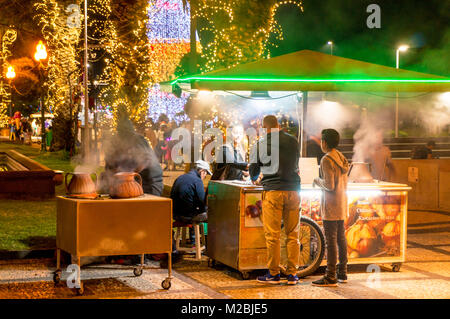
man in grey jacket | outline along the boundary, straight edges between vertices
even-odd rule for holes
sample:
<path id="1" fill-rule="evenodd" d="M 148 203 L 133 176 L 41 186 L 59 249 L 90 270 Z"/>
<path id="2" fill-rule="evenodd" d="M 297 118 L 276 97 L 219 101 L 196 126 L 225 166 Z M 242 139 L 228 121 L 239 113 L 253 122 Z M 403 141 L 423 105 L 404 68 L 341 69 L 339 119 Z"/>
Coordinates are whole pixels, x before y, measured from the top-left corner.
<path id="1" fill-rule="evenodd" d="M 323 223 L 326 240 L 327 252 L 327 267 L 325 277 L 313 282 L 313 285 L 320 286 L 337 286 L 337 282 L 347 282 L 347 244 L 345 235 L 344 220 L 346 219 L 348 211 L 347 188 L 347 175 L 349 168 L 348 160 L 336 148 L 339 143 L 339 133 L 333 129 L 326 129 L 322 131 L 321 146 L 322 150 L 325 154 L 320 163 L 319 178 L 315 179 L 313 185 L 317 186 L 323 190 L 321 205 L 321 216 Z M 336 277 L 336 271 L 337 255 L 339 255 L 339 263 Z"/>

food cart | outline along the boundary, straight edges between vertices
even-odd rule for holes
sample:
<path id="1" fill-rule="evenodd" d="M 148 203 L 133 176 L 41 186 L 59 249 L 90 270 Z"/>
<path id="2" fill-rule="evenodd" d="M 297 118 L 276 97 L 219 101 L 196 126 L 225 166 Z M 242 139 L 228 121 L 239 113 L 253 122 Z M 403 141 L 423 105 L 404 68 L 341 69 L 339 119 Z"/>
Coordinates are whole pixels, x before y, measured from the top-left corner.
<path id="1" fill-rule="evenodd" d="M 349 264 L 391 264 L 393 271 L 399 271 L 401 263 L 405 262 L 407 235 L 407 193 L 410 188 L 408 185 L 382 182 L 375 183 L 348 183 L 349 216 L 345 223 L 348 248 Z M 261 214 L 262 187 L 235 181 L 211 181 L 208 190 L 208 236 L 207 253 L 208 257 L 240 271 L 244 279 L 248 278 L 248 271 L 259 269 L 266 269 L 266 247 Z M 321 227 L 322 223 L 319 215 L 321 191 L 309 184 L 301 184 L 301 211 L 302 217 L 300 235 L 300 277 L 313 273 L 322 262 L 325 244 L 323 234 L 318 234 L 305 217 L 312 219 Z M 286 266 L 286 255 L 282 231 L 282 266 Z"/>
<path id="2" fill-rule="evenodd" d="M 450 92 L 450 79 L 446 77 L 393 68 L 307 50 L 303 50 L 272 58 L 239 65 L 234 67 L 197 75 L 187 75 L 166 83 L 161 83 L 162 89 L 176 93 L 185 90 L 192 92 L 203 90 L 224 94 L 239 95 L 249 99 L 251 95 L 244 96 L 244 92 L 265 92 L 270 93 L 274 91 L 297 94 L 297 102 L 295 106 L 299 128 L 299 139 L 302 157 L 306 157 L 306 132 L 305 125 L 308 120 L 308 92 L 396 92 Z M 406 244 L 407 193 L 410 188 L 406 184 L 384 183 L 350 183 L 348 187 L 350 217 L 347 221 L 346 237 L 349 243 L 349 255 L 351 263 L 391 263 L 394 271 L 399 270 L 400 264 L 405 260 Z M 258 210 L 257 202 L 261 199 L 261 188 L 230 182 L 216 182 L 210 182 L 208 194 L 209 215 L 208 220 L 208 254 L 211 258 L 244 272 L 253 269 L 265 268 L 265 242 L 261 225 L 249 225 L 258 223 L 257 219 L 250 220 L 246 215 L 247 207 L 249 212 Z M 320 193 L 307 184 L 302 186 L 302 214 L 314 219 L 320 224 L 318 216 Z M 398 116 L 398 106 L 394 111 Z M 229 235 L 224 234 L 226 228 Z"/>
<path id="3" fill-rule="evenodd" d="M 134 276 L 142 275 L 144 254 L 153 254 L 168 253 L 168 276 L 162 283 L 163 289 L 169 289 L 171 285 L 172 273 L 171 257 L 172 247 L 172 203 L 171 199 L 146 194 L 138 197 L 123 199 L 80 199 L 61 196 L 57 197 L 57 234 L 56 238 L 57 254 L 57 269 L 54 274 L 54 280 L 57 284 L 61 278 L 60 257 L 60 251 L 62 250 L 72 255 L 79 267 L 81 257 L 92 256 L 141 255 L 141 264 L 134 268 Z M 84 290 L 79 273 L 76 286 L 78 294 L 83 294 Z"/>

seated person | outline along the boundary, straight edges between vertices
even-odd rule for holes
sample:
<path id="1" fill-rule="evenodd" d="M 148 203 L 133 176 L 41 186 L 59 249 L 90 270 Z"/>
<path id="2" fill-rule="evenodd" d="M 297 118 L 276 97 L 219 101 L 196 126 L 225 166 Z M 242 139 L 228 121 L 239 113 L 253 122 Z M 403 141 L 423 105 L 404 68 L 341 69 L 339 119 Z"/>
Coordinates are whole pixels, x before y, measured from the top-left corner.
<path id="1" fill-rule="evenodd" d="M 433 147 L 434 149 L 436 145 L 434 141 L 431 140 L 427 142 L 426 146 L 416 146 L 412 151 L 411 158 L 414 159 L 430 159 L 434 158 L 432 153 Z"/>
<path id="2" fill-rule="evenodd" d="M 203 182 L 207 174 L 212 175 L 209 164 L 203 160 L 199 160 L 194 163 L 194 168 L 187 173 L 180 176 L 176 179 L 172 187 L 170 197 L 173 201 L 173 216 L 176 221 L 179 221 L 184 223 L 203 222 L 207 221 L 207 211 L 205 193 Z"/>

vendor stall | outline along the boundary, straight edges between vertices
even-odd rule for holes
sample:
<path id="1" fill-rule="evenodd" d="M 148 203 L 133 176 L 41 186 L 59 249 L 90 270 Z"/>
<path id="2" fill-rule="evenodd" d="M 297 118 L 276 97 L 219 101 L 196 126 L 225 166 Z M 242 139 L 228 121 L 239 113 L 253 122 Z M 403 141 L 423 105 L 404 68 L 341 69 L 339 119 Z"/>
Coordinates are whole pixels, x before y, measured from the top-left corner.
<path id="1" fill-rule="evenodd" d="M 391 264 L 393 271 L 398 271 L 406 256 L 407 194 L 410 187 L 404 184 L 384 183 L 348 183 L 349 216 L 345 223 L 348 246 L 349 264 L 366 264 L 370 263 Z M 207 255 L 212 259 L 239 270 L 244 278 L 248 278 L 248 272 L 257 269 L 266 269 L 266 247 L 261 214 L 262 187 L 235 181 L 211 181 L 208 190 L 208 204 L 209 210 Z M 307 184 L 301 186 L 301 211 L 302 215 L 300 236 L 299 240 L 301 245 L 299 275 L 304 276 L 313 273 L 322 262 L 325 248 L 322 230 L 318 231 L 311 219 L 321 226 L 321 221 L 319 212 L 321 191 Z M 282 247 L 282 263 L 286 263 L 285 247 Z M 282 245 L 284 240 L 282 231 Z"/>
<path id="2" fill-rule="evenodd" d="M 282 97 L 296 96 L 296 103 L 292 107 L 295 111 L 299 128 L 300 156 L 306 157 L 306 125 L 308 121 L 308 91 L 322 92 L 324 97 L 328 92 L 359 92 L 371 94 L 379 92 L 400 93 L 398 92 L 450 92 L 450 78 L 400 69 L 345 58 L 307 50 L 297 52 L 198 75 L 183 76 L 161 86 L 178 95 L 182 89 L 193 93 L 203 90 L 225 95 L 229 94 L 243 97 L 242 101 L 249 99 L 262 99 L 273 100 L 281 97 L 271 98 L 271 94 L 275 91 L 287 93 Z M 349 183 L 348 189 L 350 215 L 346 222 L 346 233 L 349 249 L 350 263 L 391 263 L 394 271 L 398 270 L 401 263 L 405 260 L 406 246 L 407 193 L 410 188 L 407 184 L 375 183 Z M 209 216 L 208 257 L 235 268 L 245 274 L 248 270 L 266 268 L 264 235 L 258 212 L 262 188 L 231 182 L 215 182 L 210 182 L 208 197 Z M 320 193 L 313 189 L 311 185 L 304 184 L 301 191 L 303 216 L 309 216 L 319 224 L 321 222 L 318 216 Z M 315 257 L 305 259 L 308 271 L 314 268 L 315 258 L 320 255 L 322 233 L 315 235 L 314 244 L 309 243 L 307 239 L 309 234 L 313 234 L 315 229 L 310 219 L 303 218 L 302 222 L 307 224 L 307 235 L 301 239 L 303 256 L 316 252 Z M 329 110 L 321 112 L 332 117 Z M 266 92 L 255 97 L 254 93 Z M 399 115 L 397 106 L 394 114 Z M 394 116 L 396 123 L 397 128 L 398 117 Z M 274 113 L 272 109 L 266 113 Z"/>

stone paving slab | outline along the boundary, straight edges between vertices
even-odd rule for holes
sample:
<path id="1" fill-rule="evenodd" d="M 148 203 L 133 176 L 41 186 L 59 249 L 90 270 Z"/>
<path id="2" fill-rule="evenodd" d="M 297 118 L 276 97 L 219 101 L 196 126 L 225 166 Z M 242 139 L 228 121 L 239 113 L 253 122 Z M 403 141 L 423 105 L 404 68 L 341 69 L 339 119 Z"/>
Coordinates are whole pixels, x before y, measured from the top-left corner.
<path id="1" fill-rule="evenodd" d="M 377 299 L 420 298 L 450 298 L 450 233 L 442 229 L 441 225 L 437 224 L 426 228 L 426 232 L 408 234 L 407 262 L 402 265 L 400 272 L 395 273 L 391 271 L 389 265 L 380 265 L 380 273 L 367 273 L 367 265 L 349 265 L 348 284 L 341 284 L 337 287 L 313 287 L 310 282 L 320 277 L 323 272 L 323 267 L 313 276 L 302 279 L 300 284 L 291 287 L 284 283 L 276 286 L 258 283 L 255 279 L 260 271 L 252 272 L 250 280 L 241 280 L 237 271 L 222 265 L 214 268 L 208 267 L 206 255 L 200 262 L 187 255 L 181 262 L 174 264 L 172 286 L 169 290 L 162 289 L 161 283 L 168 275 L 167 269 L 161 269 L 158 262 L 150 262 L 145 268 L 141 277 L 134 277 L 132 266 L 109 265 L 95 265 L 82 268 L 81 274 L 85 289 L 85 296 L 79 297 L 64 284 L 68 274 L 63 272 L 61 284 L 55 287 L 52 281 L 52 273 L 55 269 L 54 260 L 49 259 L 12 261 L 0 261 L 0 298 L 113 298 L 178 299 L 224 299 L 228 298 L 281 299 L 358 299 L 362 298 Z"/>

